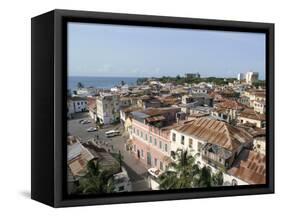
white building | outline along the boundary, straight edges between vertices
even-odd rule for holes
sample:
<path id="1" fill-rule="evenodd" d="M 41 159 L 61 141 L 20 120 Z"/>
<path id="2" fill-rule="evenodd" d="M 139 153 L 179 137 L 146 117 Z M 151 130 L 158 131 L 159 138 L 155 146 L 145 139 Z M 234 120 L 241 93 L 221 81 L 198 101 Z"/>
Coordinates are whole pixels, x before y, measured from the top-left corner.
<path id="1" fill-rule="evenodd" d="M 261 100 L 256 100 L 253 102 L 254 110 L 255 111 L 261 114 L 265 114 L 266 112 L 266 105 L 265 101 Z"/>
<path id="2" fill-rule="evenodd" d="M 233 163 L 244 147 L 251 147 L 253 141 L 252 136 L 244 130 L 230 125 L 224 122 L 212 119 L 207 117 L 202 118 L 198 118 L 183 125 L 171 130 L 171 158 L 179 150 L 187 150 L 189 154 L 196 158 L 196 163 L 201 167 L 206 166 L 210 168 L 213 173 L 214 173 L 221 169 L 225 171 L 230 168 Z M 228 173 L 224 174 L 226 180 L 231 180 L 234 178 Z M 238 179 L 232 183 L 235 184 L 244 184 L 244 182 Z"/>
<path id="3" fill-rule="evenodd" d="M 97 118 L 101 123 L 106 124 L 110 124 L 120 120 L 120 97 L 119 95 L 111 94 L 104 94 L 100 96 L 98 96 L 96 101 L 97 111 Z"/>
<path id="4" fill-rule="evenodd" d="M 260 114 L 256 112 L 252 109 L 244 109 L 239 115 L 237 119 L 238 123 L 243 124 L 252 124 L 259 128 L 265 128 L 266 124 L 266 118 L 264 114 Z"/>
<path id="5" fill-rule="evenodd" d="M 68 109 L 68 113 L 70 117 L 73 113 L 83 112 L 88 110 L 87 107 L 87 100 L 86 98 L 74 96 L 74 97 L 69 98 L 67 103 Z"/>
<path id="6" fill-rule="evenodd" d="M 245 73 L 238 73 L 237 77 L 237 81 L 238 80 L 240 81 L 245 80 Z"/>
<path id="7" fill-rule="evenodd" d="M 245 75 L 246 83 L 251 85 L 252 83 L 253 85 L 253 82 L 257 81 L 259 77 L 259 73 L 257 72 L 246 72 Z"/>

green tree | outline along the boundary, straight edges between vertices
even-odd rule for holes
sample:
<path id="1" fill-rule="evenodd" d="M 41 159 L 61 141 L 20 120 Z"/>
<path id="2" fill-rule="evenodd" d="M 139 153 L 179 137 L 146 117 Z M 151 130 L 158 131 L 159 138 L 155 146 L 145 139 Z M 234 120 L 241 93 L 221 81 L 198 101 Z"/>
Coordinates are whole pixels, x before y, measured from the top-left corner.
<path id="1" fill-rule="evenodd" d="M 100 166 L 99 161 L 95 160 L 92 160 L 88 162 L 87 167 L 87 174 L 79 179 L 78 193 L 85 194 L 109 193 L 113 192 L 114 188 L 114 184 L 113 173 L 110 169 L 102 169 Z"/>
<path id="2" fill-rule="evenodd" d="M 257 88 L 261 87 L 264 88 L 265 88 L 266 84 L 264 80 L 260 80 L 253 82 L 253 84 L 252 85 Z"/>
<path id="3" fill-rule="evenodd" d="M 190 155 L 188 155 L 187 151 L 178 150 L 175 154 L 174 153 L 176 161 L 171 163 L 166 171 L 159 177 L 160 189 L 166 189 L 164 190 L 172 189 L 191 188 L 202 187 L 221 186 L 223 183 L 223 174 L 220 170 L 217 174 L 212 175 L 210 168 L 205 166 L 203 168 L 199 168 L 198 164 L 195 164 L 196 158 Z"/>
<path id="4" fill-rule="evenodd" d="M 204 166 L 201 170 L 200 179 L 198 183 L 198 187 L 211 187 L 212 182 L 210 181 L 212 181 L 212 177 L 210 169 L 208 167 Z"/>
<path id="5" fill-rule="evenodd" d="M 160 177 L 160 188 L 163 189 L 173 189 L 188 188 L 193 187 L 194 184 L 198 178 L 200 169 L 199 168 L 195 163 L 195 158 L 190 155 L 188 155 L 187 151 L 181 151 L 181 150 L 176 152 L 176 162 L 172 162 L 170 165 L 168 170 L 163 173 Z"/>
<path id="6" fill-rule="evenodd" d="M 219 186 L 223 185 L 223 174 L 221 170 L 217 172 L 218 173 L 213 174 L 211 182 L 212 182 L 212 186 Z"/>

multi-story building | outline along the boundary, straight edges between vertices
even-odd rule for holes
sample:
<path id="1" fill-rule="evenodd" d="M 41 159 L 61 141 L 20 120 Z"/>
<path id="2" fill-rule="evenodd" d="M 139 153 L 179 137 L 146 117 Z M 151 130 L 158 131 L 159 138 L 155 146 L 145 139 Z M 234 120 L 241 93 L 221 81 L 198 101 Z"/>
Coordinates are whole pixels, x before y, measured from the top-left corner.
<path id="1" fill-rule="evenodd" d="M 243 73 L 238 73 L 237 78 L 238 82 L 239 81 L 245 80 L 245 74 Z"/>
<path id="2" fill-rule="evenodd" d="M 237 102 L 233 100 L 226 100 L 224 101 L 216 104 L 215 107 L 215 108 L 211 113 L 212 116 L 220 120 L 222 120 L 230 123 L 236 120 L 239 113 L 243 110 L 243 106 Z"/>
<path id="3" fill-rule="evenodd" d="M 110 124 L 120 120 L 120 101 L 119 103 L 120 96 L 116 94 L 102 94 L 101 96 L 97 97 L 96 103 L 97 111 L 97 121 L 104 124 Z"/>
<path id="4" fill-rule="evenodd" d="M 180 112 L 180 108 L 168 107 L 170 108 L 151 108 L 144 110 L 140 112 L 132 112 L 133 117 L 132 122 L 132 138 L 133 152 L 136 158 L 140 159 L 148 168 L 152 167 L 164 170 L 170 162 L 170 132 L 172 125 L 176 123 L 177 119 L 177 113 Z"/>
<path id="5" fill-rule="evenodd" d="M 253 83 L 253 82 L 257 81 L 259 77 L 259 73 L 257 72 L 246 72 L 245 75 L 246 83 L 252 85 Z"/>
<path id="6" fill-rule="evenodd" d="M 255 111 L 261 114 L 265 114 L 266 112 L 266 104 L 265 100 L 255 100 L 253 103 L 254 111 Z"/>
<path id="7" fill-rule="evenodd" d="M 227 172 L 238 158 L 243 150 L 252 147 L 253 139 L 251 135 L 244 130 L 233 126 L 227 123 L 207 117 L 202 117 L 186 123 L 171 130 L 170 136 L 171 144 L 171 156 L 175 156 L 175 153 L 179 150 L 187 150 L 189 154 L 195 157 L 197 165 L 201 167 L 206 165 L 212 172 L 216 172 L 219 170 L 226 171 L 223 173 L 224 177 L 224 185 L 237 185 L 246 184 L 248 182 L 238 179 Z"/>
<path id="8" fill-rule="evenodd" d="M 266 124 L 266 119 L 264 114 L 260 114 L 256 112 L 252 109 L 244 109 L 239 115 L 237 119 L 238 123 L 243 124 L 252 124 L 257 127 L 260 128 L 265 128 Z"/>
<path id="9" fill-rule="evenodd" d="M 87 103 L 87 98 L 85 97 L 72 96 L 74 97 L 69 97 L 67 102 L 68 110 L 68 116 L 72 115 L 74 113 L 83 112 L 88 110 Z"/>

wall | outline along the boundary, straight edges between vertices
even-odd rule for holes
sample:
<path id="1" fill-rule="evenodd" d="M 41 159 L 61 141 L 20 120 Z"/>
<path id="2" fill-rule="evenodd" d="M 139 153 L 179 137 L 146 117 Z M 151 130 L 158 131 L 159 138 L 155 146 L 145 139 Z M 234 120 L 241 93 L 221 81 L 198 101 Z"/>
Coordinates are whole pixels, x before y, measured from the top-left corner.
<path id="1" fill-rule="evenodd" d="M 12 0 L 1 2 L 1 33 L 0 37 L 1 71 L 1 83 L 0 88 L 2 101 L 12 106 L 1 106 L 1 153 L 13 153 L 6 155 L 1 155 L 2 166 L 0 183 L 2 187 L 0 201 L 1 207 L 0 216 L 19 216 L 25 214 L 31 217 L 64 216 L 72 217 L 83 216 L 113 216 L 117 213 L 122 213 L 122 216 L 173 216 L 177 214 L 182 214 L 188 210 L 188 216 L 243 216 L 267 216 L 280 211 L 280 173 L 281 159 L 276 157 L 276 195 L 266 195 L 188 200 L 130 204 L 74 208 L 60 209 L 53 209 L 29 199 L 30 195 L 30 97 L 30 18 L 55 8 L 76 9 L 84 10 L 163 15 L 189 17 L 251 21 L 276 22 L 276 84 L 281 83 L 280 62 L 280 44 L 281 32 L 280 1 L 274 0 L 261 1 L 229 0 L 214 0 L 210 1 L 196 0 L 175 0 L 171 1 L 155 0 L 137 0 L 133 1 L 127 0 L 105 0 L 101 1 L 89 0 L 80 1 L 68 0 L 55 0 L 41 1 L 31 0 L 19 1 Z M 281 133 L 276 135 L 276 153 L 280 153 Z M 281 128 L 281 113 L 276 112 L 276 130 Z M 281 111 L 281 100 L 276 100 L 276 111 Z M 276 93 L 281 92 L 281 85 L 276 85 Z M 19 104 L 21 113 L 15 120 L 13 114 L 18 114 Z M 13 105 L 16 97 L 17 106 Z M 219 206 L 219 210 L 213 208 Z"/>

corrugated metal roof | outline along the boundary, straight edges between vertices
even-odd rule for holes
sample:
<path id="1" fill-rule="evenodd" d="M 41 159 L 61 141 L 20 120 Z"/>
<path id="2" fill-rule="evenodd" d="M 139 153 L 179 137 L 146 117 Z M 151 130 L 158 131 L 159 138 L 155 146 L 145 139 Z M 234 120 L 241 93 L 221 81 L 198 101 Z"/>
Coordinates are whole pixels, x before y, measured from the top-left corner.
<path id="1" fill-rule="evenodd" d="M 240 154 L 235 162 L 233 167 L 232 168 L 228 170 L 228 173 L 250 184 L 265 184 L 266 182 L 266 166 L 265 161 L 266 157 L 263 154 L 256 152 L 250 150 L 244 149 Z"/>
<path id="2" fill-rule="evenodd" d="M 231 151 L 234 150 L 244 143 L 248 143 L 252 139 L 251 135 L 244 130 L 237 128 L 226 123 L 222 121 L 215 120 L 207 117 L 203 117 L 194 120 L 187 123 L 182 126 L 176 128 L 176 130 L 185 134 L 190 135 L 206 142 L 219 145 L 224 148 Z"/>

